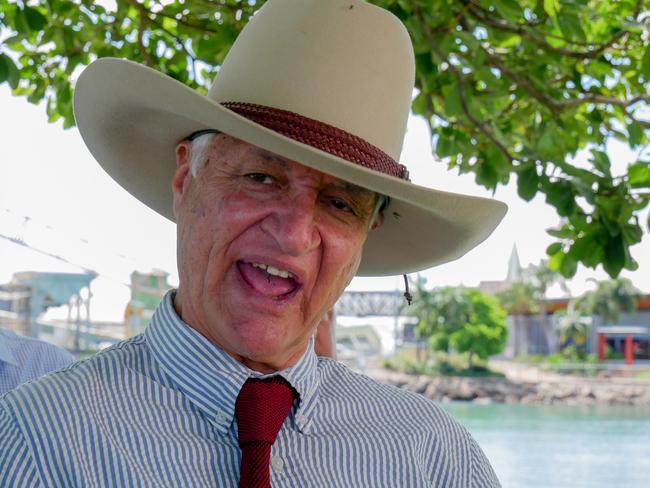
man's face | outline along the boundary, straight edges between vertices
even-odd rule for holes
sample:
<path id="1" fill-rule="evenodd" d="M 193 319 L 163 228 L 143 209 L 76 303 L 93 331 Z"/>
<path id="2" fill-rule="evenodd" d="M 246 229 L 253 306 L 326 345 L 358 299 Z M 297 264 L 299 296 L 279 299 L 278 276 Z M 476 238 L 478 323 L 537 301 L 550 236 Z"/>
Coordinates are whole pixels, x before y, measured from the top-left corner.
<path id="1" fill-rule="evenodd" d="M 376 194 L 222 134 L 216 136 L 206 158 L 207 162 L 193 178 L 189 173 L 191 144 L 183 141 L 177 148 L 177 170 L 173 180 L 174 204 L 178 234 L 178 259 L 180 283 L 174 304 L 183 320 L 244 364 L 259 371 L 283 369 L 295 363 L 303 353 L 317 323 L 334 304 L 356 272 L 376 204 Z"/>

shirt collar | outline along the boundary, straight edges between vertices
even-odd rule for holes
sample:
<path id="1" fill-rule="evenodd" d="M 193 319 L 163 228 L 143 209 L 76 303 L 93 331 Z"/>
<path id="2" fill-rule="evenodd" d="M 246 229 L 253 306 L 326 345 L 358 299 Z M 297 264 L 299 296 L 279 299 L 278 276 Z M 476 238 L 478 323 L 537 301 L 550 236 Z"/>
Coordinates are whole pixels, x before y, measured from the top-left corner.
<path id="1" fill-rule="evenodd" d="M 209 341 L 180 318 L 173 307 L 174 290 L 166 294 L 154 313 L 150 324 L 145 332 L 145 337 L 154 357 L 168 376 L 193 404 L 203 412 L 211 423 L 221 432 L 225 434 L 229 429 L 234 416 L 235 401 L 244 382 L 250 377 L 263 378 L 278 375 L 284 377 L 299 394 L 300 398 L 295 410 L 294 420 L 297 427 L 305 433 L 309 428 L 311 415 L 315 406 L 318 383 L 317 366 L 318 362 L 314 351 L 312 338 L 306 351 L 296 364 L 284 370 L 265 375 L 250 369 L 237 361 L 220 348 Z"/>
<path id="2" fill-rule="evenodd" d="M 7 337 L 3 331 L 0 331 L 0 361 L 16 366 L 18 366 L 18 364 L 11 349 L 9 347 Z"/>

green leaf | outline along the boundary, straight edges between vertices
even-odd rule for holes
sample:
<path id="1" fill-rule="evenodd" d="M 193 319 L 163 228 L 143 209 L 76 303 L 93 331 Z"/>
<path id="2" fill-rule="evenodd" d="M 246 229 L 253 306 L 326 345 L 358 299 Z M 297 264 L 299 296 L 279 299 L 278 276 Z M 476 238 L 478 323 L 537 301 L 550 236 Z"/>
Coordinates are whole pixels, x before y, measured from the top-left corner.
<path id="1" fill-rule="evenodd" d="M 634 224 L 625 224 L 621 226 L 621 231 L 624 241 L 628 245 L 633 245 L 638 243 L 641 241 L 643 233 L 641 229 L 638 225 Z"/>
<path id="2" fill-rule="evenodd" d="M 644 187 L 650 187 L 650 163 L 645 161 L 638 161 L 628 167 L 628 181 L 631 186 L 635 188 Z"/>
<path id="3" fill-rule="evenodd" d="M 603 265 L 606 272 L 613 278 L 617 277 L 624 266 L 626 261 L 626 248 L 621 235 L 620 235 L 610 237 L 605 246 L 605 253 Z"/>
<path id="4" fill-rule="evenodd" d="M 583 262 L 585 266 L 594 267 L 602 261 L 603 252 L 602 247 L 598 240 L 594 238 L 593 234 L 587 234 L 576 240 L 571 246 L 568 252 L 575 260 Z"/>
<path id="5" fill-rule="evenodd" d="M 543 1 L 544 11 L 554 20 L 555 20 L 560 9 L 560 7 L 559 0 L 545 0 Z"/>
<path id="6" fill-rule="evenodd" d="M 15 17 L 14 26 L 18 33 L 27 36 L 31 33 L 31 29 L 28 23 L 24 10 L 17 10 Z"/>
<path id="7" fill-rule="evenodd" d="M 536 166 L 533 162 L 522 167 L 518 174 L 517 185 L 518 183 L 517 189 L 519 196 L 526 201 L 530 201 L 537 193 L 539 181 L 539 177 L 536 170 Z"/>
<path id="8" fill-rule="evenodd" d="M 440 133 L 437 138 L 436 143 L 436 154 L 441 158 L 445 158 L 455 154 L 451 137 L 444 134 Z"/>
<path id="9" fill-rule="evenodd" d="M 547 255 L 551 256 L 561 252 L 563 247 L 561 243 L 557 242 L 554 243 L 547 247 L 546 252 Z"/>
<path id="10" fill-rule="evenodd" d="M 632 123 L 628 125 L 628 133 L 629 139 L 628 141 L 631 148 L 633 148 L 643 143 L 644 141 L 644 134 L 643 129 L 640 124 L 636 122 L 632 122 Z"/>
<path id="11" fill-rule="evenodd" d="M 641 72 L 646 82 L 650 81 L 650 43 L 646 48 L 643 56 L 641 60 Z"/>
<path id="12" fill-rule="evenodd" d="M 8 65 L 5 60 L 7 58 L 4 54 L 0 54 L 0 83 L 2 83 L 8 79 L 8 75 L 9 69 Z"/>
<path id="13" fill-rule="evenodd" d="M 11 58 L 4 54 L 0 54 L 0 83 L 7 81 L 12 89 L 16 89 L 18 87 L 19 77 L 19 73 L 18 69 Z"/>
<path id="14" fill-rule="evenodd" d="M 463 114 L 463 110 L 459 93 L 459 88 L 458 84 L 454 82 L 450 85 L 447 85 L 443 90 L 443 94 L 445 95 L 444 108 L 446 115 L 450 117 L 456 117 Z"/>
<path id="15" fill-rule="evenodd" d="M 547 229 L 547 233 L 552 236 L 558 238 L 562 239 L 566 239 L 574 237 L 574 233 L 568 225 L 565 225 L 558 229 Z"/>
<path id="16" fill-rule="evenodd" d="M 521 38 L 518 34 L 513 34 L 506 37 L 499 41 L 496 45 L 501 48 L 507 49 L 512 48 L 518 46 L 521 42 Z"/>
<path id="17" fill-rule="evenodd" d="M 575 273 L 577 269 L 577 262 L 574 258 L 567 254 L 560 252 L 553 255 L 549 258 L 549 268 L 554 271 L 558 272 L 566 278 L 571 278 Z"/>
<path id="18" fill-rule="evenodd" d="M 523 15 L 522 9 L 518 3 L 514 0 L 493 0 L 492 3 L 496 9 L 499 14 L 505 19 L 513 23 L 517 23 Z"/>
<path id="19" fill-rule="evenodd" d="M 72 97 L 72 93 L 70 88 L 70 84 L 64 81 L 57 90 L 57 100 L 60 105 L 66 105 L 70 102 Z"/>
<path id="20" fill-rule="evenodd" d="M 570 278 L 574 276 L 577 270 L 577 262 L 572 256 L 568 254 L 564 254 L 564 257 L 561 264 L 560 273 L 566 278 Z"/>
<path id="21" fill-rule="evenodd" d="M 557 142 L 555 135 L 555 131 L 545 130 L 541 137 L 537 140 L 537 149 L 542 159 L 549 160 L 553 159 L 555 155 L 558 151 L 558 147 Z"/>
<path id="22" fill-rule="evenodd" d="M 565 217 L 571 216 L 574 212 L 576 207 L 575 200 L 574 186 L 568 181 L 562 180 L 557 182 L 550 182 L 545 184 L 546 201 L 557 209 L 558 215 Z"/>
<path id="23" fill-rule="evenodd" d="M 45 95 L 46 88 L 46 84 L 41 82 L 41 83 L 36 82 L 34 89 L 31 94 L 27 98 L 28 102 L 34 104 L 38 104 L 42 100 Z"/>
<path id="24" fill-rule="evenodd" d="M 47 23 L 47 19 L 38 9 L 28 6 L 24 8 L 24 13 L 27 24 L 32 31 L 39 31 L 43 29 Z"/>
<path id="25" fill-rule="evenodd" d="M 481 158 L 476 171 L 476 182 L 490 189 L 495 188 L 498 181 L 498 173 L 495 165 L 499 163 L 485 155 Z"/>
<path id="26" fill-rule="evenodd" d="M 425 116 L 426 118 L 427 112 L 427 106 L 426 102 L 429 95 L 424 93 L 425 92 L 420 92 L 415 98 L 412 102 L 411 107 L 412 111 L 416 114 Z"/>
<path id="27" fill-rule="evenodd" d="M 586 37 L 585 33 L 581 26 L 579 17 L 575 14 L 571 13 L 563 13 L 557 19 L 561 31 L 564 36 L 569 39 L 576 39 L 580 41 L 585 41 Z"/>
<path id="28" fill-rule="evenodd" d="M 610 176 L 611 174 L 610 170 L 611 164 L 608 156 L 605 152 L 593 149 L 592 152 L 592 157 L 591 161 L 596 169 L 600 171 L 603 175 Z"/>

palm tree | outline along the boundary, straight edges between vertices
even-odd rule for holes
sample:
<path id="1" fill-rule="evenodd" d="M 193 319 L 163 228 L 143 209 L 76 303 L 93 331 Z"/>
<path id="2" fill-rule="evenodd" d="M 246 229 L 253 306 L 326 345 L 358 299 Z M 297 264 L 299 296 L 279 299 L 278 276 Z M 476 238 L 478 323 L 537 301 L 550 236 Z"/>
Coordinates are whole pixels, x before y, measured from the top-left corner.
<path id="1" fill-rule="evenodd" d="M 636 299 L 640 292 L 632 283 L 628 278 L 619 278 L 610 280 L 598 282 L 596 290 L 587 292 L 577 299 L 575 304 L 576 308 L 592 315 L 597 315 L 603 321 L 605 325 L 616 323 L 619 319 L 621 313 L 631 313 L 635 311 L 637 306 Z"/>

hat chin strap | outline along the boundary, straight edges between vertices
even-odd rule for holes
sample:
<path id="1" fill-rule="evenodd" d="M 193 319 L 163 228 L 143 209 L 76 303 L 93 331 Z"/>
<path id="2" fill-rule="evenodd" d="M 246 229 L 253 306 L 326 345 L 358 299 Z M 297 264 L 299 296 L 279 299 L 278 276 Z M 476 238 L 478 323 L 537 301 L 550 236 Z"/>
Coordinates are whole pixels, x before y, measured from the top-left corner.
<path id="1" fill-rule="evenodd" d="M 408 278 L 406 274 L 403 274 L 404 281 L 405 285 L 405 291 L 403 295 L 409 306 L 410 306 L 413 300 L 412 294 L 410 293 L 409 288 Z"/>
<path id="2" fill-rule="evenodd" d="M 241 102 L 222 102 L 221 105 L 246 118 L 265 127 L 292 139 L 364 167 L 388 175 L 409 181 L 409 174 L 407 168 L 393 159 L 385 152 L 361 138 L 331 125 L 301 115 L 293 112 L 257 104 Z"/>

